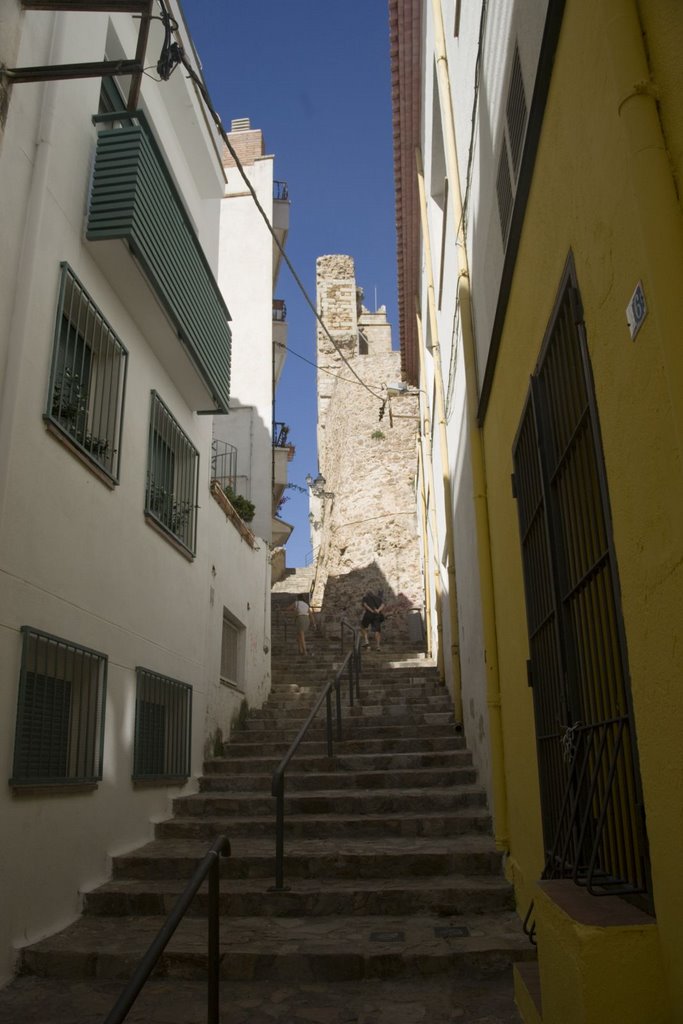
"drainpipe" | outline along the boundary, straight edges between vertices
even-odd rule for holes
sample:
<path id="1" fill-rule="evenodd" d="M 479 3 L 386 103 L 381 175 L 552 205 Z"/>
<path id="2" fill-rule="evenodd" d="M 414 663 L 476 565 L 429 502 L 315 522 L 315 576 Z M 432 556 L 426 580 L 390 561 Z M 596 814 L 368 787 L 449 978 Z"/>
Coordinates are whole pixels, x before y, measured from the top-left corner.
<path id="1" fill-rule="evenodd" d="M 428 295 L 428 309 L 434 369 L 436 404 L 438 417 L 443 491 L 449 586 L 448 590 L 449 598 L 448 603 L 451 638 L 451 662 L 453 682 L 453 699 L 456 722 L 463 723 L 462 694 L 459 649 L 459 636 L 454 536 L 454 517 L 453 512 L 443 377 L 439 342 L 430 236 L 421 153 L 416 148 L 417 175 Z M 421 360 L 421 382 L 425 386 L 424 364 Z M 419 346 L 421 354 L 423 347 L 423 339 Z"/>
<path id="2" fill-rule="evenodd" d="M 458 294 L 463 341 L 468 417 L 470 429 L 470 447 L 479 575 L 481 591 L 484 643 L 484 658 L 491 747 L 491 777 L 493 793 L 495 842 L 499 849 L 509 849 L 508 819 L 497 638 L 483 437 L 477 418 L 477 398 L 478 392 L 468 264 L 464 235 L 462 201 L 449 73 L 440 0 L 432 0 L 435 58 L 449 182 L 449 195 L 455 227 L 458 268 Z"/>
<path id="3" fill-rule="evenodd" d="M 421 522 L 422 544 L 426 566 L 427 561 L 428 545 L 428 534 L 427 501 L 425 482 L 425 468 L 421 441 L 418 441 L 418 459 L 421 505 Z M 424 602 L 425 612 L 425 629 L 427 641 L 427 654 L 431 658 L 433 649 L 432 636 L 432 621 L 431 590 L 428 584 L 428 578 L 425 570 Z"/>
<path id="4" fill-rule="evenodd" d="M 606 47 L 615 89 L 616 113 L 623 128 L 628 156 L 628 165 L 648 274 L 646 299 L 655 313 L 660 326 L 659 338 L 669 391 L 671 410 L 675 425 L 679 453 L 683 453 L 683 403 L 679 400 L 683 390 L 683 347 L 680 342 L 682 310 L 681 285 L 683 278 L 683 235 L 680 206 L 677 199 L 672 168 L 669 159 L 658 113 L 656 88 L 651 80 L 636 4 L 631 0 L 602 0 L 602 18 Z"/>
<path id="5" fill-rule="evenodd" d="M 42 228 L 52 152 L 52 145 L 60 84 L 46 81 L 42 86 L 42 98 L 29 191 L 26 202 L 26 220 L 17 263 L 13 305 L 8 324 L 7 349 L 0 396 L 0 436 L 3 440 L 0 446 L 0 525 L 3 521 L 9 474 L 9 464 L 13 447 L 12 439 L 15 427 L 15 413 L 20 392 L 22 372 L 30 346 L 26 344 L 29 317 L 33 309 L 32 294 L 35 287 L 44 287 L 36 278 L 36 266 L 40 251 L 39 242 Z M 47 65 L 62 63 L 65 35 L 65 14 L 56 11 L 53 15 L 51 40 Z"/>
<path id="6" fill-rule="evenodd" d="M 420 445 L 423 474 L 426 463 L 430 501 L 428 505 L 434 546 L 433 553 L 436 615 L 437 627 L 437 665 L 439 677 L 443 682 L 445 676 L 444 665 L 443 632 L 443 593 L 439 555 L 439 543 L 435 501 L 435 486 L 429 408 L 425 390 L 421 388 L 418 396 L 423 417 L 421 421 L 424 448 Z M 420 380 L 424 385 L 425 377 L 424 341 L 420 315 L 416 313 L 420 375 Z M 428 556 L 429 546 L 425 545 L 425 556 Z"/>

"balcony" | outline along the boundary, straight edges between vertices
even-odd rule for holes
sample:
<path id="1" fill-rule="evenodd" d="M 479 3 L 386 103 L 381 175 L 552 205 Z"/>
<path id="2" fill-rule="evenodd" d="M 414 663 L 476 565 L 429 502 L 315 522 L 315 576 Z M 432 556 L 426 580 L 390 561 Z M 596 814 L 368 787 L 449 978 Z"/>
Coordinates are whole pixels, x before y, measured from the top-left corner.
<path id="1" fill-rule="evenodd" d="M 281 499 L 287 484 L 287 465 L 293 459 L 295 452 L 295 447 L 288 442 L 289 427 L 279 421 L 273 424 L 273 507 L 276 508 Z"/>
<path id="2" fill-rule="evenodd" d="M 279 243 L 284 248 L 289 228 L 290 206 L 288 187 L 287 183 L 283 181 L 273 180 L 273 210 L 272 221 L 274 232 Z M 277 280 L 281 259 L 281 254 L 276 245 L 273 245 L 273 285 Z"/>
<path id="3" fill-rule="evenodd" d="M 286 319 L 287 313 L 286 305 L 283 299 L 273 299 L 272 321 L 273 341 L 273 360 L 274 382 L 277 386 L 285 362 L 287 349 L 288 327 Z"/>
<path id="4" fill-rule="evenodd" d="M 141 111 L 127 115 L 120 112 L 93 117 L 99 128 L 85 238 L 94 243 L 93 255 L 126 302 L 157 355 L 173 377 L 192 408 L 205 412 L 228 412 L 229 402 L 231 335 L 229 325 L 230 316 L 183 202 Z M 161 319 L 156 302 L 148 301 L 150 288 L 166 316 Z M 125 243 L 134 260 L 123 258 L 120 241 Z"/>

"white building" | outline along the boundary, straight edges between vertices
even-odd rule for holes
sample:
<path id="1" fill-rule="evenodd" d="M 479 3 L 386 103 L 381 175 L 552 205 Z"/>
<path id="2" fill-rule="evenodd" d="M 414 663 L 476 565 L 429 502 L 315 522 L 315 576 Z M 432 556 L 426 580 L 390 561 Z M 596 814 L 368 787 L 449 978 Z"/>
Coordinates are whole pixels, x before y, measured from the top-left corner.
<path id="1" fill-rule="evenodd" d="M 510 279 L 513 233 L 520 229 L 510 222 L 548 5 L 524 0 L 493 6 L 483 1 L 466 5 L 454 0 L 390 0 L 394 102 L 394 143 L 397 204 L 400 330 L 404 375 L 410 383 L 420 383 L 423 423 L 418 495 L 423 495 L 427 528 L 422 536 L 425 577 L 431 582 L 425 605 L 434 610 L 429 623 L 432 647 L 438 656 L 476 763 L 495 804 L 489 726 L 492 705 L 491 680 L 495 672 L 495 630 L 485 613 L 492 603 L 482 589 L 486 541 L 485 482 L 477 415 L 490 387 Z M 472 352 L 464 341 L 462 289 L 469 282 L 467 305 L 474 325 Z M 456 161 L 461 190 L 453 179 Z"/>
<path id="2" fill-rule="evenodd" d="M 229 731 L 243 701 L 260 706 L 270 688 L 270 502 L 261 495 L 270 490 L 272 366 L 270 352 L 243 356 L 250 305 L 229 287 L 243 238 L 220 235 L 220 211 L 227 185 L 217 138 L 196 86 L 180 71 L 161 84 L 150 76 L 14 82 L 0 89 L 0 522 L 0 751 L 6 783 L 0 790 L 2 908 L 0 919 L 0 980 L 10 977 L 16 948 L 64 926 L 79 913 L 79 892 L 107 879 L 111 856 L 151 839 L 154 821 L 169 816 L 171 798 L 192 789 L 204 757 Z M 10 0 L 0 15 L 0 63 L 13 69 L 134 58 L 140 21 L 129 14 L 26 11 Z M 264 425 L 244 464 L 259 511 L 254 536 L 232 517 L 212 476 L 212 422 L 228 422 L 231 328 L 234 334 L 232 385 L 240 406 L 252 407 Z M 151 21 L 146 63 L 157 60 L 165 35 L 159 21 Z M 266 260 L 264 306 L 270 318 L 273 271 L 271 249 L 248 257 Z M 173 10 L 187 54 L 193 53 L 180 10 Z M 140 88 L 130 114 L 125 108 L 129 88 Z"/>
<path id="3" fill-rule="evenodd" d="M 219 281 L 233 318 L 233 357 L 230 417 L 216 417 L 214 431 L 218 457 L 224 459 L 225 476 L 233 479 L 232 491 L 254 503 L 254 518 L 250 524 L 255 532 L 276 547 L 285 543 L 292 530 L 277 517 L 277 506 L 287 480 L 287 464 L 293 453 L 282 424 L 274 424 L 274 394 L 286 357 L 287 327 L 285 302 L 273 297 L 283 257 L 264 220 L 233 157 L 226 147 L 222 158 L 227 175 L 226 198 L 222 206 L 219 260 Z M 248 117 L 233 121 L 229 141 L 276 235 L 277 242 L 284 247 L 289 227 L 289 197 L 286 183 L 274 178 L 274 156 L 266 154 L 262 130 L 251 127 Z"/>

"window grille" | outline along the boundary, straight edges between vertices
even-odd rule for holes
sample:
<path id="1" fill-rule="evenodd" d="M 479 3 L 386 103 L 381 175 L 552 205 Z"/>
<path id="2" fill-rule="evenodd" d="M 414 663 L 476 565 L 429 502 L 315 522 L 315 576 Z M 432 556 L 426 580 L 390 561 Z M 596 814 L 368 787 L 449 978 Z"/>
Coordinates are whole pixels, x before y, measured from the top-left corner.
<path id="1" fill-rule="evenodd" d="M 12 785 L 34 785 L 92 783 L 102 778 L 104 723 L 107 659 L 105 655 L 24 625 L 22 660 L 18 697 Z"/>
<path id="2" fill-rule="evenodd" d="M 118 481 L 126 373 L 128 353 L 109 323 L 88 295 L 67 263 L 62 264 L 52 363 L 45 420 L 52 424 L 114 481 Z"/>
<path id="3" fill-rule="evenodd" d="M 512 67 L 509 90 L 506 108 L 506 119 L 512 168 L 516 182 L 521 160 L 522 146 L 527 119 L 527 106 L 518 47 L 515 46 L 513 57 Z"/>
<path id="4" fill-rule="evenodd" d="M 649 906 L 649 863 L 623 624 L 620 611 L 618 579 L 594 391 L 579 297 L 570 261 L 555 313 L 534 374 L 513 451 L 525 587 L 546 864 L 543 877 L 570 877 L 594 894 L 645 895 Z"/>
<path id="5" fill-rule="evenodd" d="M 145 503 L 145 514 L 149 516 L 194 556 L 196 547 L 196 522 L 198 482 L 199 453 L 156 392 L 152 392 L 149 438 L 147 479 Z"/>
<path id="6" fill-rule="evenodd" d="M 192 689 L 190 685 L 139 667 L 135 670 L 137 678 L 133 778 L 137 780 L 166 779 L 186 779 L 190 772 Z"/>
<path id="7" fill-rule="evenodd" d="M 528 111 L 518 46 L 514 46 L 506 106 L 506 114 L 502 132 L 501 147 L 496 183 L 498 206 L 503 245 L 504 250 L 507 245 L 518 178 L 528 117 Z"/>
<path id="8" fill-rule="evenodd" d="M 220 676 L 221 682 L 238 686 L 241 684 L 241 662 L 242 640 L 244 629 L 234 622 L 228 614 L 224 612 L 222 632 L 221 661 Z"/>

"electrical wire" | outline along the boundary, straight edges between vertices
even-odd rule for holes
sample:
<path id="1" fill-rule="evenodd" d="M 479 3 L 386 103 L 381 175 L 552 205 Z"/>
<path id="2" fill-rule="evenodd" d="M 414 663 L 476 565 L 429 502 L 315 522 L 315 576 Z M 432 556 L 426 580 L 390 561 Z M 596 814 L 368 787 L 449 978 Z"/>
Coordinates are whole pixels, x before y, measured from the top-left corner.
<path id="1" fill-rule="evenodd" d="M 366 384 L 352 366 L 339 346 L 334 340 L 278 238 L 266 212 L 263 208 L 222 124 L 220 116 L 213 105 L 207 88 L 204 82 L 191 65 L 180 42 L 171 42 L 172 35 L 178 28 L 177 22 L 172 17 L 165 4 L 165 0 L 158 0 L 162 12 L 161 17 L 165 27 L 165 37 L 161 55 L 157 66 L 160 76 L 166 80 L 180 63 L 197 88 L 213 121 L 245 184 L 274 242 L 305 300 L 323 331 L 342 360 L 357 380 L 374 398 L 381 400 L 382 396 Z"/>
<path id="2" fill-rule="evenodd" d="M 274 342 L 275 346 L 284 349 L 285 351 L 311 366 L 320 372 L 325 373 L 344 382 L 366 387 L 364 383 L 350 378 L 346 378 L 326 369 L 315 362 L 302 355 L 287 345 L 281 342 Z M 377 397 L 373 391 L 372 394 Z"/>

